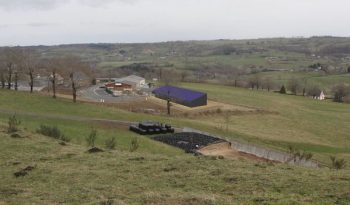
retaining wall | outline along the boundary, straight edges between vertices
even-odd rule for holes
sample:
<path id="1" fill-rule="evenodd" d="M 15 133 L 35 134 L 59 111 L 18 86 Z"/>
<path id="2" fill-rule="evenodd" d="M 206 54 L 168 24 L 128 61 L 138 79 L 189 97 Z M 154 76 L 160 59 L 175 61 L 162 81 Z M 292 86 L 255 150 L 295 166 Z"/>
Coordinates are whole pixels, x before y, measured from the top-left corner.
<path id="1" fill-rule="evenodd" d="M 273 161 L 276 161 L 293 165 L 297 165 L 306 167 L 310 167 L 315 168 L 319 167 L 319 163 L 317 161 L 313 160 L 294 160 L 292 155 L 288 153 L 283 152 L 274 150 L 253 144 L 245 143 L 219 136 L 197 130 L 190 128 L 185 127 L 184 129 L 183 127 L 183 132 L 193 132 L 223 139 L 231 143 L 231 147 L 238 151 L 245 153 L 254 155 L 255 156 Z"/>

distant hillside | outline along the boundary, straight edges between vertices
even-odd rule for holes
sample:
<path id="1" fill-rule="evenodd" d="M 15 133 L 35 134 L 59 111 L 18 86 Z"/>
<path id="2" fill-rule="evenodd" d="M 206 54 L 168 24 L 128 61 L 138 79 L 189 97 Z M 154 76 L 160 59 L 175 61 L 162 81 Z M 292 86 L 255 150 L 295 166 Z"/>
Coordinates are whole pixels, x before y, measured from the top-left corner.
<path id="1" fill-rule="evenodd" d="M 277 86 L 288 81 L 285 76 L 290 77 L 296 76 L 306 80 L 310 75 L 319 77 L 333 75 L 344 75 L 350 66 L 350 38 L 340 37 L 326 37 L 296 38 L 280 38 L 236 40 L 188 41 L 181 41 L 152 43 L 118 44 L 103 43 L 99 44 L 80 44 L 49 46 L 37 46 L 29 47 L 40 53 L 43 58 L 66 55 L 77 55 L 92 65 L 95 71 L 96 76 L 105 77 L 115 77 L 133 74 L 140 75 L 148 79 L 161 78 L 161 70 L 172 71 L 171 73 L 163 72 L 163 76 L 169 76 L 178 81 L 209 82 L 230 84 L 237 78 L 243 82 L 241 87 L 248 87 L 249 79 L 261 74 L 265 77 L 267 72 L 274 72 L 268 74 Z M 328 88 L 334 84 L 327 84 Z M 325 84 L 317 81 L 316 84 Z M 346 80 L 337 83 L 347 82 Z"/>

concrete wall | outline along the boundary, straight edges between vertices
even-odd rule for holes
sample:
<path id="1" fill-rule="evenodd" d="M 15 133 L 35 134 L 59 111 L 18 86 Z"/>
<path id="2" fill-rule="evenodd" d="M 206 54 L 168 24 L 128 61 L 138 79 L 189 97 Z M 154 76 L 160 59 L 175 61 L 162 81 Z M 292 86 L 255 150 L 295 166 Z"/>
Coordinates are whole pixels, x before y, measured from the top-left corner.
<path id="1" fill-rule="evenodd" d="M 313 160 L 309 160 L 307 161 L 303 159 L 304 160 L 293 159 L 293 156 L 288 153 L 283 152 L 274 150 L 260 146 L 252 144 L 247 143 L 243 143 L 235 140 L 229 139 L 223 137 L 200 131 L 190 128 L 183 128 L 183 132 L 193 132 L 211 136 L 226 140 L 227 141 L 231 143 L 231 147 L 238 151 L 245 153 L 254 155 L 255 156 L 273 161 L 276 161 L 293 165 L 297 165 L 307 167 L 311 167 L 315 168 L 319 167 L 319 163 L 317 161 Z"/>

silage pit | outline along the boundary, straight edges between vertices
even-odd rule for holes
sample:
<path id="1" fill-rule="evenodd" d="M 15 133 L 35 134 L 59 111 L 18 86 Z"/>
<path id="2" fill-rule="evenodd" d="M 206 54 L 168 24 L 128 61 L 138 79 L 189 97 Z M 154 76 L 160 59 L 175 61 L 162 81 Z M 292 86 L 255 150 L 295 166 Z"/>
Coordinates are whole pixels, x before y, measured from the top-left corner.
<path id="1" fill-rule="evenodd" d="M 184 132 L 180 133 L 168 134 L 162 135 L 158 135 L 152 138 L 153 139 L 169 145 L 177 147 L 184 150 L 187 153 L 197 153 L 197 150 L 209 145 L 226 141 L 219 138 L 218 138 L 202 134 L 189 132 Z"/>

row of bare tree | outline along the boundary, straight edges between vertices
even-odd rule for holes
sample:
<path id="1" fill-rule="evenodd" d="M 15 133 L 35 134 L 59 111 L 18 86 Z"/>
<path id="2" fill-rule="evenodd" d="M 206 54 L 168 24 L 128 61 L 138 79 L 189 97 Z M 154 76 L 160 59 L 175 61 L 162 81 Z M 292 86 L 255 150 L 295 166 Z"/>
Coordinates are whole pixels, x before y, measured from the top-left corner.
<path id="1" fill-rule="evenodd" d="M 77 96 L 77 91 L 82 84 L 80 83 L 81 79 L 78 78 L 78 75 L 83 75 L 88 78 L 87 82 L 91 82 L 92 73 L 89 64 L 82 61 L 79 57 L 73 56 L 67 56 L 48 58 L 44 57 L 30 49 L 21 47 L 7 47 L 0 50 L 0 74 L 1 88 L 3 88 L 18 90 L 18 83 L 19 79 L 23 79 L 28 82 L 31 94 L 33 92 L 34 82 L 36 75 L 48 75 L 48 80 L 52 87 L 53 98 L 56 98 L 57 78 L 58 74 L 62 76 L 66 79 L 66 83 L 70 85 L 72 90 L 73 102 L 76 102 Z"/>

